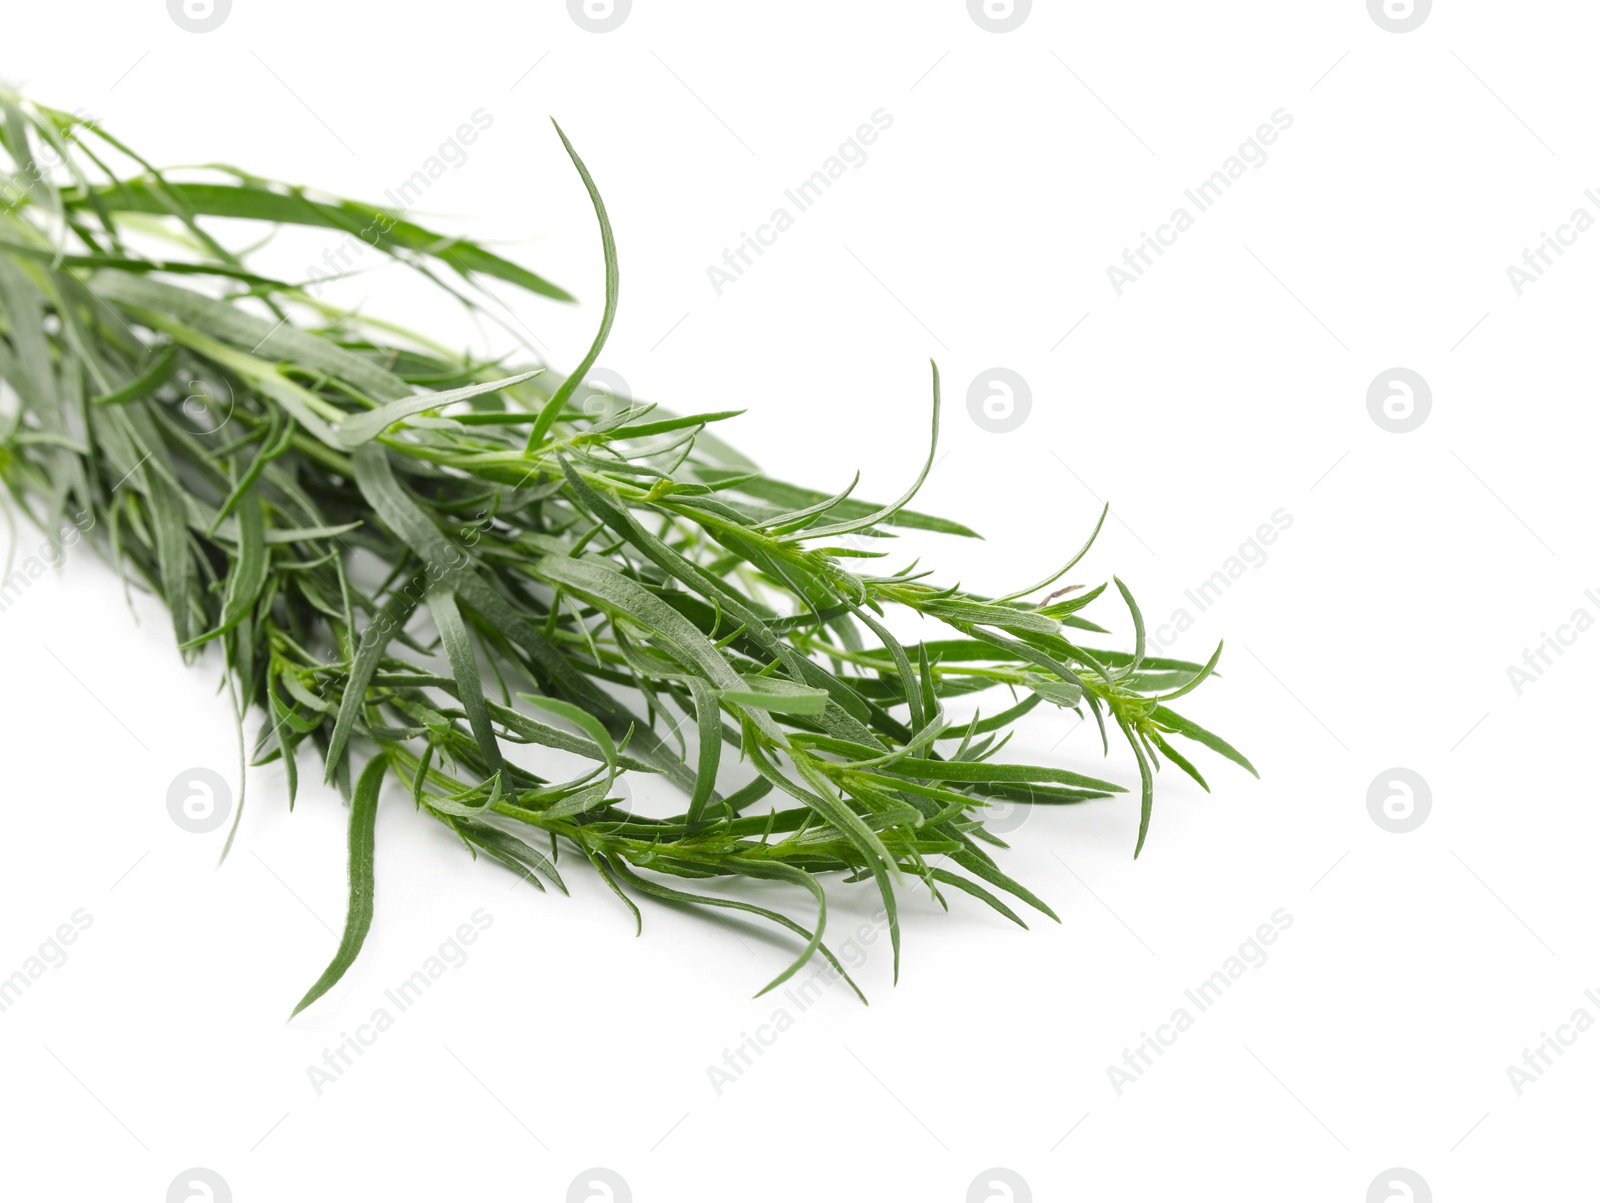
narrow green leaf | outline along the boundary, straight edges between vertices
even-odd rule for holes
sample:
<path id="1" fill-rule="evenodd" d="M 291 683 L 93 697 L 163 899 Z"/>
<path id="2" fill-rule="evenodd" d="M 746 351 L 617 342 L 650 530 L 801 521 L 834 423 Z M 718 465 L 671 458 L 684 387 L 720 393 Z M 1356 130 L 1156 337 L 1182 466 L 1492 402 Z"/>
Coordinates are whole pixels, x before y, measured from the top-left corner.
<path id="1" fill-rule="evenodd" d="M 1220 737 L 1175 713 L 1164 706 L 1157 705 L 1151 713 L 1151 717 L 1164 728 L 1175 732 L 1202 744 L 1244 768 L 1259 779 L 1260 775 L 1248 759 Z"/>
<path id="2" fill-rule="evenodd" d="M 454 593 L 448 585 L 440 583 L 431 587 L 427 594 L 427 604 L 444 646 L 461 702 L 479 746 L 491 769 L 498 772 L 503 762 L 483 693 L 476 655 L 469 630 L 457 606 Z"/>
<path id="3" fill-rule="evenodd" d="M 558 124 L 552 121 L 570 158 L 577 170 L 588 193 L 600 227 L 605 271 L 605 299 L 600 327 L 585 357 L 545 404 L 527 440 L 527 448 L 531 450 L 542 442 L 588 371 L 593 367 L 608 337 L 616 313 L 619 287 L 619 275 L 615 242 L 605 207 L 598 190 L 587 168 Z"/>
<path id="4" fill-rule="evenodd" d="M 350 416 L 337 426 L 337 437 L 341 445 L 348 449 L 353 449 L 375 438 L 396 423 L 427 410 L 441 408 L 468 399 L 500 391 L 538 375 L 542 369 L 535 369 L 492 382 L 476 384 L 439 393 L 424 393 L 390 402 L 375 409 Z"/>
<path id="5" fill-rule="evenodd" d="M 171 377 L 176 359 L 176 344 L 166 344 L 153 358 L 137 377 L 113 392 L 93 398 L 91 403 L 99 405 L 116 405 L 140 399 L 153 393 Z"/>
<path id="6" fill-rule="evenodd" d="M 352 801 L 349 825 L 349 898 L 345 928 L 335 955 L 323 973 L 294 1008 L 291 1019 L 322 996 L 341 979 L 358 954 L 367 935 L 373 917 L 375 824 L 379 793 L 388 766 L 385 754 L 379 753 L 370 760 L 360 776 Z"/>
<path id="7" fill-rule="evenodd" d="M 690 677 L 689 684 L 694 702 L 698 736 L 698 764 L 695 785 L 687 811 L 687 821 L 692 827 L 700 822 L 705 808 L 714 796 L 720 760 L 722 737 L 721 711 L 714 690 L 697 677 Z"/>

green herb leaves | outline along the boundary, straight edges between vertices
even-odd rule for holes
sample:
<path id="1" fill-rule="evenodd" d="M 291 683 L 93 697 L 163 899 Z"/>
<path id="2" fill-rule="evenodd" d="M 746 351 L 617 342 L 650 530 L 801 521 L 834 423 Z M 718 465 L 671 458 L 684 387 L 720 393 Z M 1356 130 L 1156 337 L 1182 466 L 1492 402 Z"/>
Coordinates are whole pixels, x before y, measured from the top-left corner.
<path id="1" fill-rule="evenodd" d="M 0 93 L 9 118 L 0 163 L 31 171 L 33 142 L 65 145 L 76 157 L 57 180 L 34 182 L 0 221 L 0 484 L 35 522 L 57 524 L 70 504 L 120 571 L 164 598 L 186 656 L 222 655 L 241 713 L 261 712 L 253 763 L 283 762 L 291 806 L 307 746 L 349 804 L 349 913 L 337 953 L 295 1012 L 327 993 L 355 960 L 373 919 L 375 811 L 385 782 L 470 851 L 565 893 L 558 856 L 591 866 L 639 920 L 635 897 L 743 911 L 780 927 L 796 946 L 769 989 L 818 955 L 843 972 L 827 945 L 828 879 L 871 886 L 899 966 L 903 891 L 961 892 L 1020 925 L 1014 902 L 1055 918 L 1047 905 L 1001 869 L 988 849 L 1005 846 L 985 822 L 995 804 L 1072 805 L 1126 792 L 1101 776 L 1001 757 L 1016 722 L 1070 709 L 1127 739 L 1141 778 L 1137 854 L 1152 824 L 1155 771 L 1165 761 L 1206 785 L 1169 736 L 1198 743 L 1254 773 L 1232 745 L 1171 710 L 1218 666 L 1148 656 L 1143 620 L 1127 585 L 1114 582 L 1134 629 L 1131 653 L 1078 645 L 1106 586 L 1043 593 L 1082 562 L 1094 540 L 1033 588 L 996 597 L 938 584 L 929 571 L 889 567 L 897 529 L 972 536 L 965 525 L 908 509 L 936 460 L 941 402 L 935 365 L 928 453 L 919 476 L 889 505 L 855 498 L 853 481 L 815 490 L 774 480 L 705 430 L 734 412 L 668 413 L 643 404 L 596 416 L 567 406 L 598 358 L 616 315 L 618 274 L 614 235 L 590 171 L 561 134 L 598 219 L 607 287 L 599 331 L 572 375 L 475 359 L 249 271 L 231 250 L 229 218 L 373 235 L 372 245 L 478 314 L 491 312 L 481 276 L 560 300 L 560 288 L 466 241 L 438 237 L 391 213 L 230 172 L 226 180 L 167 180 L 94 128 Z M 181 255 L 156 261 L 140 254 L 128 215 L 160 224 Z M 651 777 L 682 800 L 664 817 L 634 803 L 633 787 Z"/>

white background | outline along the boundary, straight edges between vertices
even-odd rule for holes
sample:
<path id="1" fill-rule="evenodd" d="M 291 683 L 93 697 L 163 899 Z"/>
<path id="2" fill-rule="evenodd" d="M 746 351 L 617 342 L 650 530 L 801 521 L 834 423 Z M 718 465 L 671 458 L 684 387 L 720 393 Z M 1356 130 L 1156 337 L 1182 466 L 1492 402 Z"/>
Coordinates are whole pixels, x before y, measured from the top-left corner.
<path id="1" fill-rule="evenodd" d="M 234 773 L 233 735 L 214 662 L 183 668 L 157 606 L 125 607 L 112 572 L 81 549 L 0 616 L 8 828 L 0 854 L 0 972 L 10 973 L 80 907 L 94 923 L 0 1020 L 0 1140 L 6 1197 L 159 1200 L 185 1166 L 218 1172 L 239 1200 L 451 1197 L 562 1200 L 581 1169 L 609 1166 L 640 1201 L 1029 1198 L 967 1187 L 988 1166 L 1014 1170 L 1038 1199 L 1360 1200 L 1388 1166 L 1415 1170 L 1439 1201 L 1588 1197 L 1600 1035 L 1584 1034 L 1519 1097 L 1506 1072 L 1600 988 L 1594 909 L 1593 674 L 1600 634 L 1586 633 L 1519 696 L 1506 671 L 1600 587 L 1593 545 L 1594 337 L 1600 234 L 1587 234 L 1519 298 L 1505 271 L 1600 185 L 1591 118 L 1597 15 L 1589 4 L 1442 2 L 1415 33 L 1385 32 L 1357 0 L 1311 4 L 1041 4 L 1014 33 L 982 30 L 959 0 L 783 5 L 642 0 L 615 33 L 587 33 L 557 3 L 436 5 L 240 0 L 215 32 L 186 33 L 156 0 L 8 6 L 0 73 L 51 105 L 86 109 L 158 163 L 216 161 L 377 200 L 480 107 L 495 123 L 424 201 L 433 222 L 483 238 L 581 295 L 575 308 L 502 292 L 562 366 L 580 358 L 598 315 L 600 264 L 592 214 L 546 118 L 560 118 L 603 188 L 621 247 L 621 315 L 602 362 L 642 396 L 679 408 L 749 408 L 725 433 L 779 477 L 892 497 L 925 454 L 928 356 L 947 380 L 942 458 L 918 506 L 975 524 L 987 541 L 907 540 L 949 579 L 998 594 L 1040 577 L 1076 548 L 1105 498 L 1116 514 L 1079 580 L 1127 579 L 1155 626 L 1185 607 L 1195 620 L 1173 650 L 1201 660 L 1226 636 L 1223 676 L 1189 699 L 1188 712 L 1246 750 L 1262 781 L 1207 755 L 1212 797 L 1164 773 L 1148 846 L 1135 864 L 1136 800 L 1031 814 L 1002 863 L 1053 903 L 1064 921 L 1021 932 L 966 899 L 949 915 L 909 894 L 900 985 L 880 939 L 859 976 L 872 1006 L 831 989 L 719 1096 L 706 1071 L 785 1003 L 747 997 L 787 960 L 792 946 L 743 925 L 648 908 L 643 939 L 604 888 L 574 865 L 571 898 L 536 896 L 389 797 L 378 815 L 378 916 L 362 957 L 340 987 L 291 1024 L 283 1018 L 334 949 L 344 900 L 344 812 L 308 766 L 292 817 L 279 768 L 254 771 L 238 847 L 218 870 L 221 835 L 187 835 L 166 816 L 167 785 L 195 765 Z M 740 281 L 716 295 L 705 270 L 881 107 L 893 127 Z M 1119 298 L 1105 271 L 1280 108 L 1294 119 L 1268 154 Z M 437 985 L 319 1097 L 306 1072 L 479 907 L 494 923 Z M 1107 1073 L 1280 908 L 1294 918 L 1268 955 L 1119 1095 Z M 1028 727 L 1015 752 L 1133 781 L 1133 765 L 1065 717 Z M 998 364 L 1030 382 L 1033 411 L 1008 435 L 982 431 L 965 412 L 968 382 Z M 1396 365 L 1427 378 L 1434 408 L 1419 430 L 1393 435 L 1368 416 L 1368 384 Z M 1396 836 L 1368 816 L 1368 785 L 1398 765 L 1432 786 L 1428 821 Z M 1184 598 L 1281 509 L 1293 526 L 1203 614 Z M 415 315 L 393 267 L 347 285 L 382 313 Z M 873 910 L 863 889 L 839 889 L 834 939 Z"/>

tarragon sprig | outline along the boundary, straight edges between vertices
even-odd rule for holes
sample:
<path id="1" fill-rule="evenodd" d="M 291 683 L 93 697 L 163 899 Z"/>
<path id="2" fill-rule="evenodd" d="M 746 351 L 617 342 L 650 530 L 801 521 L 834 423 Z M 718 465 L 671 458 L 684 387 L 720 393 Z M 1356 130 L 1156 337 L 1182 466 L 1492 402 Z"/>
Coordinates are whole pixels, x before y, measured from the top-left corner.
<path id="1" fill-rule="evenodd" d="M 1207 785 L 1171 739 L 1196 741 L 1250 769 L 1237 750 L 1169 708 L 1214 671 L 1222 648 L 1205 665 L 1148 655 L 1143 620 L 1125 584 L 1114 582 L 1135 627 L 1131 653 L 1080 643 L 1107 630 L 1084 615 L 1106 587 L 1049 590 L 1080 563 L 1095 539 L 1039 584 L 995 598 L 947 585 L 915 566 L 885 573 L 877 547 L 905 528 L 969 537 L 966 526 L 907 509 L 935 461 L 941 406 L 933 368 L 930 451 L 918 479 L 888 505 L 775 481 L 710 432 L 735 412 L 675 413 L 615 397 L 597 414 L 573 403 L 615 320 L 619 275 L 612 231 L 592 176 L 562 134 L 599 221 L 607 279 L 601 327 L 576 373 L 478 360 L 254 270 L 224 245 L 226 218 L 353 234 L 510 332 L 485 278 L 561 301 L 562 289 L 470 241 L 439 236 L 394 213 L 225 169 L 206 178 L 172 179 L 89 122 L 0 93 L 0 146 L 9 160 L 0 234 L 0 477 L 17 506 L 47 531 L 71 521 L 92 536 L 124 576 L 165 600 L 183 656 L 221 655 L 243 733 L 248 713 L 262 714 L 249 762 L 283 765 L 292 806 L 308 745 L 350 803 L 350 913 L 336 956 L 295 1010 L 332 988 L 357 955 L 374 912 L 374 814 L 386 781 L 477 854 L 563 892 L 560 856 L 588 862 L 637 918 L 636 897 L 748 911 L 794 934 L 801 947 L 768 990 L 818 954 L 848 978 L 826 945 L 827 875 L 873 883 L 899 960 L 898 890 L 915 883 L 941 902 L 957 889 L 1021 925 L 1014 903 L 1056 917 L 1045 903 L 999 868 L 984 814 L 996 803 L 1064 804 L 1114 796 L 1124 787 L 1068 768 L 1008 762 L 999 756 L 1016 722 L 1040 706 L 1087 714 L 1128 740 L 1142 779 L 1136 856 L 1148 835 L 1155 772 L 1164 759 Z M 624 774 L 659 774 L 683 793 L 681 813 L 654 819 L 625 805 Z M 893 633 L 896 611 L 935 621 L 946 635 L 906 644 Z M 803 921 L 778 908 L 794 890 L 810 903 Z M 758 884 L 742 895 L 712 890 L 740 879 Z"/>

